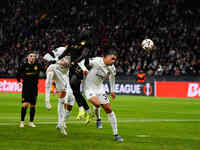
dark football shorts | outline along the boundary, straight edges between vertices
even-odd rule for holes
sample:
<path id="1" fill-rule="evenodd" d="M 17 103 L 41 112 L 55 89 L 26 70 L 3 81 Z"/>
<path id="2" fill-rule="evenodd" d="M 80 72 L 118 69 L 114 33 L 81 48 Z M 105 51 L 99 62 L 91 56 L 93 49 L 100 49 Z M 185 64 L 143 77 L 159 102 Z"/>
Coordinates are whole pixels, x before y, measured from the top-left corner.
<path id="1" fill-rule="evenodd" d="M 22 95 L 22 103 L 28 102 L 29 103 L 32 105 L 36 105 L 37 97 L 38 96 L 32 97 L 23 97 Z"/>
<path id="2" fill-rule="evenodd" d="M 37 104 L 36 103 L 38 92 L 37 86 L 34 85 L 30 83 L 31 84 L 23 84 L 22 95 L 22 103 L 27 102 L 33 105 Z"/>
<path id="3" fill-rule="evenodd" d="M 71 77 L 75 75 L 76 77 L 77 75 L 78 79 L 82 80 L 83 78 L 83 72 L 79 65 L 76 64 L 74 65 L 71 67 L 70 66 L 69 77 L 71 80 Z"/>

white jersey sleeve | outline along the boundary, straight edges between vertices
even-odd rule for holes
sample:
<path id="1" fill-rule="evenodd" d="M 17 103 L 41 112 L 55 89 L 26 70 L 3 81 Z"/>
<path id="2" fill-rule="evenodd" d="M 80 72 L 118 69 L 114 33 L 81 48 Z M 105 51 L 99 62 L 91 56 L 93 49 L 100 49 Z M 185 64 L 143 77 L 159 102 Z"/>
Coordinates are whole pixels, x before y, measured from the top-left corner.
<path id="1" fill-rule="evenodd" d="M 82 60 L 82 61 L 78 63 L 78 64 L 83 71 L 88 71 L 88 70 L 84 64 L 85 63 L 85 59 Z"/>
<path id="2" fill-rule="evenodd" d="M 109 80 L 110 88 L 111 92 L 114 92 L 115 84 L 115 80 L 116 70 L 114 65 L 113 64 L 110 68 L 109 66 L 110 75 L 109 76 Z"/>
<path id="3" fill-rule="evenodd" d="M 53 49 L 53 54 L 54 52 L 56 62 L 59 63 L 64 60 L 64 58 L 60 60 L 58 58 L 59 56 L 63 54 L 63 53 L 66 49 L 66 47 L 60 47 L 56 48 L 54 51 Z"/>
<path id="4" fill-rule="evenodd" d="M 47 61 L 54 61 L 59 62 L 58 57 L 68 48 L 64 47 L 60 47 L 56 48 L 56 49 L 52 51 L 55 57 L 56 58 L 53 57 L 48 53 L 44 55 L 43 59 L 45 59 Z"/>
<path id="5" fill-rule="evenodd" d="M 44 55 L 43 59 L 47 61 L 54 61 L 55 59 L 48 53 Z"/>
<path id="6" fill-rule="evenodd" d="M 89 61 L 89 66 L 93 67 L 95 65 L 100 63 L 102 59 L 101 57 L 93 57 L 95 58 L 90 58 Z M 88 70 L 85 65 L 85 59 L 83 60 L 79 63 L 77 64 L 80 66 L 83 71 L 88 71 Z"/>
<path id="7" fill-rule="evenodd" d="M 60 56 L 62 53 L 63 55 L 63 53 L 66 49 L 66 47 L 59 47 L 52 51 L 54 54 L 56 58 Z"/>

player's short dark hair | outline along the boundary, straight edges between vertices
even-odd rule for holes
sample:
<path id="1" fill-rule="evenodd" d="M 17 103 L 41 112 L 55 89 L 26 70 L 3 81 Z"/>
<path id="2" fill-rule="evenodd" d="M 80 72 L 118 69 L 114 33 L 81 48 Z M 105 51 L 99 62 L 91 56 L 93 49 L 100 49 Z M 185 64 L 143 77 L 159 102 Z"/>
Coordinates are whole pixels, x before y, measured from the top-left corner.
<path id="1" fill-rule="evenodd" d="M 37 54 L 35 53 L 37 52 L 30 50 L 26 52 L 26 56 L 27 56 L 32 53 Z"/>
<path id="2" fill-rule="evenodd" d="M 105 47 L 104 52 L 104 57 L 108 55 L 113 55 L 118 56 L 118 54 L 115 48 L 113 47 Z"/>

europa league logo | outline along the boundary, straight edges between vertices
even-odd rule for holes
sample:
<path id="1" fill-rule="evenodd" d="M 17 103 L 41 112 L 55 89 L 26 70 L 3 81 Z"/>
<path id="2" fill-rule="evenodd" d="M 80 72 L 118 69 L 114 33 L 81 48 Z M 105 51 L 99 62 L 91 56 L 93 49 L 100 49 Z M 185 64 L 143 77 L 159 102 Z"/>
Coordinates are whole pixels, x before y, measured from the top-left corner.
<path id="1" fill-rule="evenodd" d="M 144 85 L 144 91 L 145 95 L 150 96 L 152 93 L 152 85 L 151 87 L 150 83 L 146 83 L 146 85 Z"/>

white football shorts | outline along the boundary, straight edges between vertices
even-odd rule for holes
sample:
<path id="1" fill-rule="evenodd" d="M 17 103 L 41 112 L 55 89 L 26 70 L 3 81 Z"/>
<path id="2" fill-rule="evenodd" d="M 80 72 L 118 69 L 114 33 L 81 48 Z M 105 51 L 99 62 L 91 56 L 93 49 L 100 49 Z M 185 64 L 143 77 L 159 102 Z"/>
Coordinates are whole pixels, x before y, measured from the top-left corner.
<path id="1" fill-rule="evenodd" d="M 110 103 L 110 102 L 105 93 L 106 92 L 97 92 L 94 90 L 91 89 L 89 90 L 90 89 L 84 91 L 85 96 L 88 100 L 93 97 L 95 96 L 98 97 L 100 104 L 106 104 Z"/>
<path id="2" fill-rule="evenodd" d="M 53 79 L 54 77 L 56 84 L 56 91 L 66 91 L 67 87 L 67 83 L 65 77 L 66 79 L 66 76 L 62 71 L 58 69 L 58 66 L 53 64 L 54 65 L 50 65 L 47 70 L 49 70 L 49 69 L 53 71 L 54 73 Z"/>

